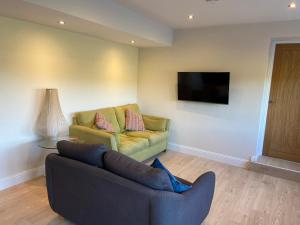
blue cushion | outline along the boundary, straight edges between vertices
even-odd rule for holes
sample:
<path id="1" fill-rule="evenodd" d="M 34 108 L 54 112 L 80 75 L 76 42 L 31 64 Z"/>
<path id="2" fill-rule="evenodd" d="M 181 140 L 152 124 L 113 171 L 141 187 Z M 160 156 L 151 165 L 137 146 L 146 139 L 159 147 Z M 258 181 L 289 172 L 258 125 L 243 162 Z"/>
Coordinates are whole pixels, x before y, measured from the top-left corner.
<path id="1" fill-rule="evenodd" d="M 152 164 L 151 166 L 154 168 L 158 168 L 164 171 L 168 174 L 169 177 L 175 193 L 181 193 L 191 189 L 192 187 L 191 185 L 187 185 L 181 182 L 165 168 L 163 164 L 156 158 Z"/>

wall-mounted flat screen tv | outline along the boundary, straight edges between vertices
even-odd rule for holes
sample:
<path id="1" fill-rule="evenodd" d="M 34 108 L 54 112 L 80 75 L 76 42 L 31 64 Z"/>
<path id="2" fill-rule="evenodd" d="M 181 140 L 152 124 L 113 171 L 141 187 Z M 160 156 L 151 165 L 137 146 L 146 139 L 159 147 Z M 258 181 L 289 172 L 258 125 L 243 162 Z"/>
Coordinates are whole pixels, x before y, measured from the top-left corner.
<path id="1" fill-rule="evenodd" d="M 178 100 L 194 101 L 214 103 L 221 104 L 229 104 L 229 94 L 230 72 L 178 72 Z"/>

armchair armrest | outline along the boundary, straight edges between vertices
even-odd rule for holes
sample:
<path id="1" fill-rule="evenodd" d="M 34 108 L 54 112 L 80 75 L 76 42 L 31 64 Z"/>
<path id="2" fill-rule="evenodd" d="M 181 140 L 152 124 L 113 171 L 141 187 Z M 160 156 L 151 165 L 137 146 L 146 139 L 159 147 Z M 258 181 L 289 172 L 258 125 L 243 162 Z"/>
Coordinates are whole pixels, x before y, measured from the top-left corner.
<path id="1" fill-rule="evenodd" d="M 143 115 L 143 119 L 145 126 L 146 129 L 156 131 L 167 131 L 169 130 L 169 126 L 170 120 L 166 118 L 154 116 L 147 115 Z"/>
<path id="2" fill-rule="evenodd" d="M 70 135 L 73 136 L 79 137 L 79 139 L 89 143 L 92 144 L 103 144 L 107 146 L 113 150 L 118 150 L 117 145 L 117 139 L 116 134 L 109 133 L 101 130 L 92 129 L 84 126 L 75 125 L 71 125 L 73 126 L 70 126 L 69 131 Z"/>

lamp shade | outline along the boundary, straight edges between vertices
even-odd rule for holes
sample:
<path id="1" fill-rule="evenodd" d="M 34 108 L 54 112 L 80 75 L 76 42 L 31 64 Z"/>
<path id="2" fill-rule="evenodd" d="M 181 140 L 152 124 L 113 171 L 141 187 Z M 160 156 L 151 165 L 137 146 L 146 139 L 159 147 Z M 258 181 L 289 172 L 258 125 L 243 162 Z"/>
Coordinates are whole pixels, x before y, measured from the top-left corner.
<path id="1" fill-rule="evenodd" d="M 59 100 L 58 93 L 58 89 L 46 89 L 45 95 L 40 114 L 39 114 L 37 122 L 37 130 L 38 134 L 44 137 L 50 138 L 54 138 L 57 137 L 65 131 L 66 131 L 67 127 L 67 123 L 65 118 L 62 112 Z"/>

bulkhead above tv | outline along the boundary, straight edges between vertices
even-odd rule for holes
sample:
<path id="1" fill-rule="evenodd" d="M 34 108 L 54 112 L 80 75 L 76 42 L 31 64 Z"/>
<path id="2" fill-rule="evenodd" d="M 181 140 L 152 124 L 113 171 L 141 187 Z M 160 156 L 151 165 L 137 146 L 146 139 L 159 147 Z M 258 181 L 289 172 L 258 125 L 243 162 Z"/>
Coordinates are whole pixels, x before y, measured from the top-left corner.
<path id="1" fill-rule="evenodd" d="M 229 90 L 230 76 L 230 72 L 178 72 L 178 100 L 192 101 L 213 103 L 220 104 L 229 104 Z"/>

